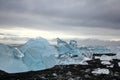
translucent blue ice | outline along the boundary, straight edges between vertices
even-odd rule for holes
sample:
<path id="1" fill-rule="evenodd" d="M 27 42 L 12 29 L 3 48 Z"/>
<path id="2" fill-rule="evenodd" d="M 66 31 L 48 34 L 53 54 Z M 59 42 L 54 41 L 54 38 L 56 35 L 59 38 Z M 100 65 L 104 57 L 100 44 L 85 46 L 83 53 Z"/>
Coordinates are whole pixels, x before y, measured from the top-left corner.
<path id="1" fill-rule="evenodd" d="M 25 44 L 19 48 L 10 47 L 6 45 L 1 44 L 0 47 L 0 70 L 7 71 L 5 72 L 12 73 L 16 73 L 30 71 L 34 71 L 41 70 L 53 67 L 54 66 L 58 63 L 57 62 L 55 55 L 57 54 L 57 50 L 52 46 L 48 43 L 48 41 L 42 38 L 36 38 L 38 39 L 33 39 L 29 41 Z"/>
<path id="2" fill-rule="evenodd" d="M 50 45 L 46 39 L 40 38 L 36 38 L 38 39 L 33 39 L 29 41 L 24 45 L 20 48 L 20 50 L 23 54 L 24 52 L 25 57 L 24 55 L 23 61 L 28 67 L 29 65 L 29 70 L 35 70 L 33 71 L 40 70 L 50 68 L 57 64 L 57 61 L 55 55 L 57 54 L 57 50 L 52 46 Z"/>

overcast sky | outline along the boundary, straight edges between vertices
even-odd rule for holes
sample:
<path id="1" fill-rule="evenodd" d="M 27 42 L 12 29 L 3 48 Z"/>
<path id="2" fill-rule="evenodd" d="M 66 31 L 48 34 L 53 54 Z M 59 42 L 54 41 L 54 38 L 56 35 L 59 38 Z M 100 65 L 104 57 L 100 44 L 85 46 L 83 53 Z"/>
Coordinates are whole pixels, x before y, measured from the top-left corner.
<path id="1" fill-rule="evenodd" d="M 63 38 L 84 38 L 82 39 L 91 38 L 105 40 L 120 40 L 120 0 L 0 0 L 0 35 L 1 39 L 7 39 L 13 37 L 11 38 L 22 37 L 35 37 L 42 36 L 42 37 L 50 39 L 58 37 Z"/>

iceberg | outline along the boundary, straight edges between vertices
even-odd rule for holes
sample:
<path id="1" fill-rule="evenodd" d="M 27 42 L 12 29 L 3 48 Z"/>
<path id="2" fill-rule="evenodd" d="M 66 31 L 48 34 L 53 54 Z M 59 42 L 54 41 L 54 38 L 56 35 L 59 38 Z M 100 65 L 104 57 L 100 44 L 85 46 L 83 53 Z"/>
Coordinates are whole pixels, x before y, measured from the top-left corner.
<path id="1" fill-rule="evenodd" d="M 27 43 L 22 46 L 18 48 L 5 45 L 1 44 L 0 45 L 0 70 L 2 70 L 9 73 L 17 73 L 21 72 L 34 71 L 41 70 L 53 67 L 54 66 L 58 63 L 56 59 L 55 55 L 58 54 L 56 49 L 52 46 L 49 43 L 46 39 L 41 38 L 37 38 L 35 39 L 29 40 Z"/>
<path id="2" fill-rule="evenodd" d="M 0 70 L 2 70 L 6 72 L 11 73 L 24 72 L 29 71 L 27 66 L 26 66 L 22 60 L 19 55 L 19 51 L 18 53 L 14 47 L 11 47 L 6 45 L 0 44 Z"/>
<path id="3" fill-rule="evenodd" d="M 57 39 L 57 49 L 59 54 L 58 58 L 59 64 L 65 65 L 74 64 L 80 64 L 85 62 L 87 60 L 85 59 L 90 60 L 92 59 L 92 55 L 88 49 L 80 49 L 77 45 L 77 41 L 73 40 L 69 40 L 71 41 L 68 43 L 58 38 Z"/>
<path id="4" fill-rule="evenodd" d="M 42 70 L 45 69 L 50 68 L 57 64 L 57 61 L 55 55 L 57 54 L 57 50 L 51 45 L 50 45 L 46 39 L 41 38 L 37 38 L 35 39 L 29 40 L 26 44 L 19 48 L 22 53 L 24 53 L 25 56 L 23 58 L 23 62 L 30 68 L 28 69 L 34 71 L 38 70 Z"/>
<path id="5" fill-rule="evenodd" d="M 61 64 L 65 65 L 76 64 L 85 64 L 86 66 L 86 61 L 89 60 L 91 60 L 93 56 L 93 53 L 98 53 L 96 54 L 105 53 L 110 53 L 110 50 L 106 48 L 102 47 L 78 47 L 77 45 L 77 41 L 73 40 L 70 40 L 69 43 L 66 42 L 58 38 L 57 39 L 57 44 L 56 48 L 49 43 L 46 39 L 40 37 L 38 38 L 32 39 L 27 42 L 23 45 L 18 47 L 14 47 L 2 44 L 0 44 L 0 70 L 2 70 L 9 73 L 15 73 L 31 71 L 35 71 L 47 69 L 55 66 L 56 65 Z M 102 60 L 108 59 L 111 60 L 111 58 L 104 56 L 103 56 L 99 58 Z"/>
<path id="6" fill-rule="evenodd" d="M 59 53 L 59 54 L 63 54 L 68 53 L 71 49 L 68 43 L 58 38 L 57 39 L 57 49 Z"/>
<path id="7" fill-rule="evenodd" d="M 69 43 L 69 44 L 66 42 L 58 38 L 57 39 L 57 47 L 59 54 L 64 54 L 69 53 L 73 55 L 76 55 L 80 54 L 79 48 L 77 46 L 77 42 L 75 40 L 71 40 Z"/>

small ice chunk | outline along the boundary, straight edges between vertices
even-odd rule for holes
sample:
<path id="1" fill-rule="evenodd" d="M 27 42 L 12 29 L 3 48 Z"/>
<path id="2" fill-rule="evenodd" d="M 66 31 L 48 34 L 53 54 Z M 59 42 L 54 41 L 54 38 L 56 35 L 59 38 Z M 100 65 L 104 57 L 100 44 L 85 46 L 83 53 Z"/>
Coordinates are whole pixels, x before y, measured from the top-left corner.
<path id="1" fill-rule="evenodd" d="M 120 62 L 118 62 L 119 68 L 120 66 Z"/>
<path id="2" fill-rule="evenodd" d="M 95 59 L 100 59 L 100 57 L 99 56 L 95 56 Z"/>
<path id="3" fill-rule="evenodd" d="M 55 73 L 51 74 L 56 77 L 57 77 L 57 74 Z"/>
<path id="4" fill-rule="evenodd" d="M 93 71 L 91 72 L 94 74 L 109 74 L 111 72 L 107 69 L 101 68 L 103 69 L 98 68 Z"/>
<path id="5" fill-rule="evenodd" d="M 106 55 L 102 55 L 100 58 L 101 61 L 111 61 L 112 59 L 112 57 Z"/>
<path id="6" fill-rule="evenodd" d="M 81 65 L 88 65 L 88 64 L 85 60 L 84 62 L 80 62 Z"/>
<path id="7" fill-rule="evenodd" d="M 101 64 L 106 65 L 110 65 L 112 64 L 108 61 L 102 61 Z"/>
<path id="8" fill-rule="evenodd" d="M 106 66 L 112 68 L 113 68 L 114 65 L 109 65 L 111 66 Z"/>

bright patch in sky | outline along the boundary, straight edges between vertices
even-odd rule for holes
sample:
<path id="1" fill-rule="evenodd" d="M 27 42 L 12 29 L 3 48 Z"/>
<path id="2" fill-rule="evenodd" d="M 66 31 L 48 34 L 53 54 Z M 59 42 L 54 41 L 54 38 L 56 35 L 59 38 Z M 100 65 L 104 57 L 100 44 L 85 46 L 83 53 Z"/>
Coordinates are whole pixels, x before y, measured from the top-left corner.
<path id="1" fill-rule="evenodd" d="M 32 38 L 39 37 L 43 37 L 49 39 L 53 39 L 58 37 L 59 36 L 62 38 L 70 38 L 79 37 L 74 35 L 73 37 L 73 35 L 69 35 L 55 31 L 51 32 L 53 31 L 50 31 L 38 30 L 32 29 L 18 28 L 14 28 L 12 29 L 0 29 L 1 33 L 9 34 L 14 35 L 21 37 L 27 37 Z"/>

